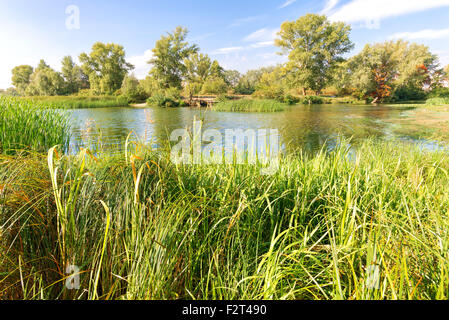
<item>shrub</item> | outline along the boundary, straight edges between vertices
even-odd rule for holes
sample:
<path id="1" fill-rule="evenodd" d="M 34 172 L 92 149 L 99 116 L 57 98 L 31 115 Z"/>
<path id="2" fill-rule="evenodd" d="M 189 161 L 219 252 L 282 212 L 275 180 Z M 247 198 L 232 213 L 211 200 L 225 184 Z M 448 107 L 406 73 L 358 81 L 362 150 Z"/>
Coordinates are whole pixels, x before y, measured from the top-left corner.
<path id="1" fill-rule="evenodd" d="M 318 96 L 306 96 L 302 98 L 301 98 L 299 102 L 302 104 L 306 105 L 317 104 L 322 104 L 324 103 L 324 99 Z"/>
<path id="2" fill-rule="evenodd" d="M 212 109 L 216 111 L 241 112 L 274 112 L 281 111 L 285 110 L 285 104 L 277 101 L 272 100 L 246 99 L 239 100 L 232 100 L 220 102 L 214 105 Z"/>

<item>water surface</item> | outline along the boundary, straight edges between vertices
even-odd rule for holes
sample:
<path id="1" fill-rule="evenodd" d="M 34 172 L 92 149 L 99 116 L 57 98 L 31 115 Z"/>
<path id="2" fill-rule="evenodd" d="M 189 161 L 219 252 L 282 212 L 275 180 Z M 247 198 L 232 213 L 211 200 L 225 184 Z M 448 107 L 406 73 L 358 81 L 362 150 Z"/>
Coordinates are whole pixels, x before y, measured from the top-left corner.
<path id="1" fill-rule="evenodd" d="M 302 106 L 290 106 L 286 111 L 273 113 L 252 113 L 216 112 L 204 109 L 180 108 L 161 108 L 157 107 L 141 108 L 118 108 L 80 109 L 68 111 L 72 120 L 72 134 L 71 149 L 76 150 L 80 147 L 95 147 L 100 141 L 103 147 L 121 145 L 131 131 L 141 139 L 156 146 L 166 141 L 173 130 L 191 127 L 195 118 L 204 120 L 204 129 L 217 129 L 224 133 L 225 129 L 278 129 L 282 145 L 286 148 L 301 148 L 308 151 L 315 151 L 320 149 L 325 145 L 332 146 L 338 142 L 339 137 L 352 138 L 353 143 L 357 143 L 369 137 L 373 137 L 385 139 L 403 139 L 419 143 L 412 135 L 408 136 L 402 132 L 400 136 L 395 134 L 394 126 L 391 121 L 405 116 L 413 107 L 405 108 L 401 106 L 384 106 L 324 105 Z M 432 141 L 423 141 L 432 147 Z"/>

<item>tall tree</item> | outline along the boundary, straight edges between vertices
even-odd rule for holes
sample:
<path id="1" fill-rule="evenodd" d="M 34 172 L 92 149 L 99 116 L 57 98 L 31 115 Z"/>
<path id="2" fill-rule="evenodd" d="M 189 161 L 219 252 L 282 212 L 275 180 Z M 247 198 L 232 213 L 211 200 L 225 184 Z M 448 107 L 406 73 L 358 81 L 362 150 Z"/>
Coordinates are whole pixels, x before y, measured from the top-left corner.
<path id="1" fill-rule="evenodd" d="M 16 88 L 17 92 L 20 94 L 24 94 L 29 84 L 30 84 L 31 76 L 33 73 L 33 67 L 28 65 L 22 65 L 15 67 L 12 71 L 12 83 Z"/>
<path id="2" fill-rule="evenodd" d="M 64 81 L 62 75 L 48 66 L 46 67 L 37 68 L 31 77 L 30 83 L 26 90 L 26 95 L 35 96 L 35 95 L 46 96 L 50 96 L 59 95 L 63 93 L 64 87 Z"/>
<path id="3" fill-rule="evenodd" d="M 239 71 L 235 70 L 228 70 L 224 71 L 224 77 L 227 84 L 231 87 L 235 89 L 237 86 L 242 76 Z"/>
<path id="4" fill-rule="evenodd" d="M 62 61 L 62 66 L 61 73 L 64 78 L 65 82 L 65 90 L 67 94 L 71 94 L 76 93 L 81 89 L 85 89 L 89 87 L 88 81 L 88 77 L 84 73 L 80 66 L 76 65 L 71 56 L 65 56 Z"/>
<path id="5" fill-rule="evenodd" d="M 430 52 L 428 47 L 399 40 L 371 45 L 366 45 L 362 52 L 350 59 L 343 67 L 344 79 L 344 85 L 355 89 L 355 94 L 360 98 L 365 98 L 372 97 L 373 102 L 380 102 L 391 98 L 395 95 L 399 99 L 417 99 L 423 97 L 425 89 L 430 89 L 435 83 L 441 81 L 437 79 L 442 72 L 438 64 L 438 58 Z"/>
<path id="6" fill-rule="evenodd" d="M 79 59 L 82 64 L 81 68 L 86 75 L 88 75 L 91 88 L 95 94 L 111 94 L 120 89 L 123 81 L 128 72 L 135 67 L 125 61 L 125 51 L 123 46 L 114 43 L 106 44 L 98 42 L 93 45 L 91 52 L 89 54 L 83 53 L 79 57 Z"/>
<path id="7" fill-rule="evenodd" d="M 299 88 L 303 88 L 303 94 L 308 89 L 314 90 L 318 93 L 326 86 L 332 77 L 332 73 L 339 61 L 342 61 L 342 55 L 350 51 L 354 46 L 349 37 L 351 27 L 342 22 L 330 22 L 325 15 L 307 14 L 296 21 L 290 22 L 284 22 L 279 33 L 280 38 L 275 41 L 276 45 L 282 48 L 282 54 L 288 54 L 289 61 L 286 66 L 290 79 L 289 83 Z"/>
<path id="8" fill-rule="evenodd" d="M 148 62 L 153 65 L 153 67 L 150 73 L 161 85 L 163 87 L 167 88 L 171 87 L 182 88 L 182 81 L 186 71 L 186 67 L 183 62 L 187 58 L 193 53 L 197 53 L 199 48 L 195 45 L 191 45 L 186 41 L 188 30 L 178 26 L 173 32 L 161 37 L 161 39 L 157 41 L 153 53 L 154 58 Z"/>

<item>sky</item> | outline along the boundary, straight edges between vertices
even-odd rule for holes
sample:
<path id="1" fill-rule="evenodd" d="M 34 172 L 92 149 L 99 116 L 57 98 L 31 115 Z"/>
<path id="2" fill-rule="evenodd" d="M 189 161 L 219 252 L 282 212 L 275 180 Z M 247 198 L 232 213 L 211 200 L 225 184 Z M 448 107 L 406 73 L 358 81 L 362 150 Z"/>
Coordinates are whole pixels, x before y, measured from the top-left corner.
<path id="1" fill-rule="evenodd" d="M 203 53 L 207 53 L 227 69 L 235 69 L 241 72 L 286 61 L 286 57 L 278 54 L 280 48 L 274 47 L 274 40 L 282 22 L 295 20 L 308 13 L 326 14 L 331 21 L 344 21 L 352 26 L 351 40 L 356 44 L 350 55 L 358 54 L 366 44 L 401 38 L 429 46 L 432 52 L 439 55 L 442 66 L 449 64 L 449 0 L 170 0 L 37 0 L 0 0 L 0 88 L 11 87 L 11 70 L 18 65 L 28 64 L 35 67 L 42 58 L 55 69 L 60 71 L 62 58 L 67 55 L 73 56 L 76 62 L 80 53 L 89 52 L 94 42 L 117 43 L 125 47 L 127 60 L 135 66 L 134 74 L 139 78 L 144 78 L 151 67 L 147 62 L 151 59 L 151 50 L 162 35 L 180 25 L 189 28 L 188 40 L 198 45 Z"/>

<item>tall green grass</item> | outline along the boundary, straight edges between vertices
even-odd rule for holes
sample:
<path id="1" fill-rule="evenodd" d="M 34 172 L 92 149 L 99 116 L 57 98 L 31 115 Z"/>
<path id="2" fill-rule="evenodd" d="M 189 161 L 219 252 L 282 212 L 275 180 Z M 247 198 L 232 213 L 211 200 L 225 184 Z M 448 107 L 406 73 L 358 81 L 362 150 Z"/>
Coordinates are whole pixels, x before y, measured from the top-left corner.
<path id="1" fill-rule="evenodd" d="M 64 148 L 68 148 L 70 130 L 68 120 L 66 116 L 55 110 L 51 110 L 43 103 L 32 102 L 14 98 L 0 97 L 0 153 L 14 153 L 16 149 L 40 151 L 44 152 L 54 145 L 59 145 Z"/>
<path id="2" fill-rule="evenodd" d="M 449 105 L 449 98 L 445 97 L 437 97 L 435 98 L 431 98 L 426 101 L 426 105 Z"/>
<path id="3" fill-rule="evenodd" d="M 51 148 L 47 157 L 39 155 L 1 156 L 0 183 L 0 298 L 49 299 L 449 299 L 449 192 L 449 157 L 446 151 L 427 152 L 407 144 L 367 141 L 354 152 L 348 143 L 342 143 L 331 153 L 323 151 L 312 157 L 300 152 L 282 159 L 278 171 L 269 177 L 261 175 L 259 166 L 231 165 L 188 166 L 171 164 L 165 153 L 157 153 L 138 145 L 131 148 L 129 142 L 125 154 L 98 159 L 85 150 L 75 157 L 62 156 Z M 68 291 L 64 286 L 68 264 L 80 267 L 80 290 Z M 379 281 L 373 281 L 370 270 L 379 270 Z"/>
<path id="4" fill-rule="evenodd" d="M 270 100 L 254 99 L 256 100 L 248 99 L 243 99 L 239 100 L 232 100 L 222 101 L 217 103 L 213 105 L 212 110 L 216 111 L 237 112 L 276 112 L 285 110 L 286 104 L 274 100 Z"/>
<path id="5" fill-rule="evenodd" d="M 45 96 L 41 97 L 29 97 L 21 98 L 22 100 L 27 101 L 38 103 L 44 103 L 50 107 L 62 109 L 72 109 L 95 108 L 118 107 L 122 107 L 130 105 L 126 97 L 106 96 L 92 96 L 88 97 L 80 96 Z"/>

